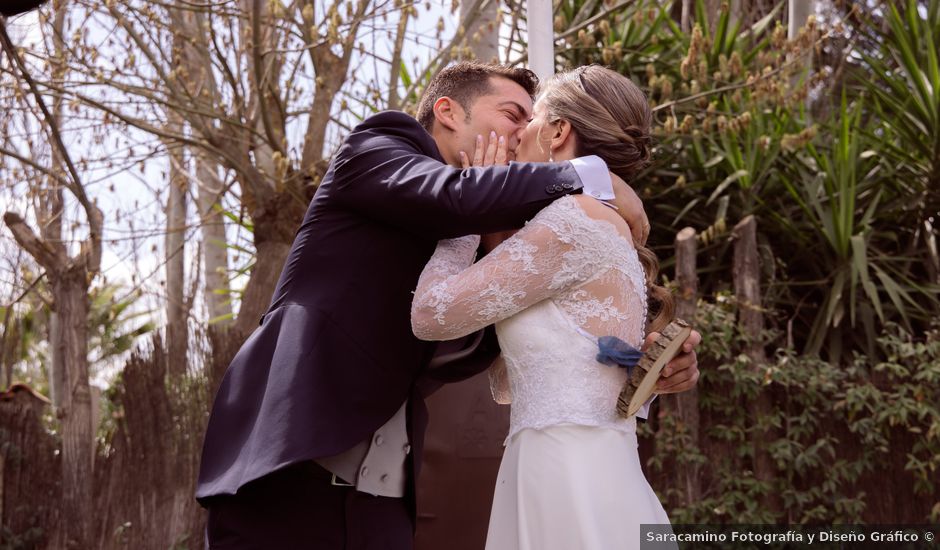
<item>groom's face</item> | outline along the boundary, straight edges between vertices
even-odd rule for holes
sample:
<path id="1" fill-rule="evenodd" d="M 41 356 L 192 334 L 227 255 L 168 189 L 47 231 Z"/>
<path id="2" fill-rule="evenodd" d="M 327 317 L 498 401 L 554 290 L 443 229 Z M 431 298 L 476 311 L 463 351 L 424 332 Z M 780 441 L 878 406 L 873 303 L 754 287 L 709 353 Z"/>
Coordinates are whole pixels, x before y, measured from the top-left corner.
<path id="1" fill-rule="evenodd" d="M 532 116 L 532 100 L 523 87 L 506 78 L 500 77 L 490 77 L 490 93 L 479 96 L 472 104 L 469 113 L 459 121 L 457 130 L 454 134 L 455 144 L 458 150 L 462 150 L 472 157 L 476 143 L 476 135 L 483 135 L 485 141 L 489 139 L 490 132 L 495 131 L 498 136 L 505 136 L 508 142 L 509 160 L 514 160 L 517 146 L 524 130 Z"/>

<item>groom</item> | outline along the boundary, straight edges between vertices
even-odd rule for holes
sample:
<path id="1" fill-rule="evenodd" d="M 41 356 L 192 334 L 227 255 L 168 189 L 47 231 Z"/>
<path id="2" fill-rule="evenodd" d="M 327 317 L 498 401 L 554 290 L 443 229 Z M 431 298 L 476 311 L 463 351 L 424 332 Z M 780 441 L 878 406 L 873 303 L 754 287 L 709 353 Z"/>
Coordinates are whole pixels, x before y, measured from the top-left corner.
<path id="1" fill-rule="evenodd" d="M 265 316 L 230 364 L 215 400 L 207 428 L 196 496 L 209 510 L 207 537 L 211 548 L 409 549 L 413 544 L 415 489 L 427 416 L 423 398 L 435 384 L 470 377 L 486 368 L 498 352 L 494 337 L 481 333 L 444 349 L 416 339 L 410 331 L 410 303 L 420 273 L 440 238 L 517 228 L 557 197 L 582 191 L 604 199 L 613 199 L 612 184 L 626 187 L 622 181 L 612 182 L 604 163 L 595 156 L 556 164 L 521 164 L 460 170 L 460 151 L 475 151 L 478 135 L 505 135 L 504 149 L 513 150 L 531 114 L 537 78 L 528 70 L 462 62 L 443 71 L 431 81 L 418 108 L 418 121 L 400 112 L 383 112 L 355 127 L 337 152 L 303 220 Z M 692 387 L 699 376 L 693 350 L 698 334 L 666 369 L 673 371 L 668 390 L 681 391 Z M 648 225 L 640 208 L 634 228 Z"/>

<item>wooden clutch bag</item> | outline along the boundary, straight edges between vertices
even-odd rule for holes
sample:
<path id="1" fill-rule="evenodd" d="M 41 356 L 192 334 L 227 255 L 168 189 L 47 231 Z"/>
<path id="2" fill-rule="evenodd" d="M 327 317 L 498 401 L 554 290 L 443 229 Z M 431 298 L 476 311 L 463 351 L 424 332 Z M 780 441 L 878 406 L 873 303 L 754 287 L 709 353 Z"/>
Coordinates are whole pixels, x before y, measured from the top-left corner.
<path id="1" fill-rule="evenodd" d="M 676 319 L 661 331 L 660 335 L 649 347 L 633 369 L 618 399 L 617 410 L 620 416 L 625 418 L 635 415 L 653 394 L 655 385 L 663 368 L 679 351 L 692 330 L 690 325 L 682 320 Z"/>

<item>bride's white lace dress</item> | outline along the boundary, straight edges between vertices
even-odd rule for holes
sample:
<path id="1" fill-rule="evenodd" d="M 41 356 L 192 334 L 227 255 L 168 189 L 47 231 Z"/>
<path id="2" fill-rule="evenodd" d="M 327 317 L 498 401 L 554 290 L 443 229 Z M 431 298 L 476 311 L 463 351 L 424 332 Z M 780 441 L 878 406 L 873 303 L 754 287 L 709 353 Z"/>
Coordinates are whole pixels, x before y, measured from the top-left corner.
<path id="1" fill-rule="evenodd" d="M 635 419 L 619 419 L 615 409 L 617 397 L 626 379 L 626 371 L 598 363 L 596 336 L 613 335 L 637 347 L 641 344 L 646 318 L 646 293 L 643 271 L 627 229 L 588 215 L 580 201 L 593 201 L 587 197 L 565 197 L 548 206 L 522 229 L 474 265 L 473 261 L 480 238 L 474 236 L 442 241 L 419 279 L 412 312 L 414 333 L 424 339 L 442 340 L 457 338 L 494 323 L 502 351 L 501 361 L 490 371 L 496 401 L 512 403 L 510 431 L 497 480 L 486 546 L 487 550 L 603 550 L 639 548 L 641 523 L 669 523 L 663 507 L 645 479 L 638 458 Z"/>

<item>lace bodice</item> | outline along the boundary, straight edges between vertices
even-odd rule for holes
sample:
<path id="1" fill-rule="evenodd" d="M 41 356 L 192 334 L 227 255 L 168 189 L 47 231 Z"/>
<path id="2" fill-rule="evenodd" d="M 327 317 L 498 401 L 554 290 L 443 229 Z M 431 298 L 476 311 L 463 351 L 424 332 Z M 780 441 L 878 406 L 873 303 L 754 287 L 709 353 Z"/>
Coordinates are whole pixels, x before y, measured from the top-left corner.
<path id="1" fill-rule="evenodd" d="M 644 274 L 631 239 L 620 232 L 612 223 L 589 216 L 574 196 L 559 199 L 541 211 L 526 226 L 479 261 L 473 264 L 480 237 L 471 236 L 441 241 L 418 281 L 412 312 L 413 333 L 425 340 L 446 340 L 463 336 L 495 323 L 502 352 L 501 360 L 491 373 L 495 398 L 502 402 L 512 401 L 510 437 L 524 427 L 538 428 L 565 423 L 634 429 L 633 420 L 620 419 L 615 412 L 616 400 L 626 379 L 626 371 L 596 363 L 596 336 L 613 335 L 637 347 L 642 341 L 646 318 L 646 294 Z M 504 368 L 507 379 L 500 379 Z"/>

